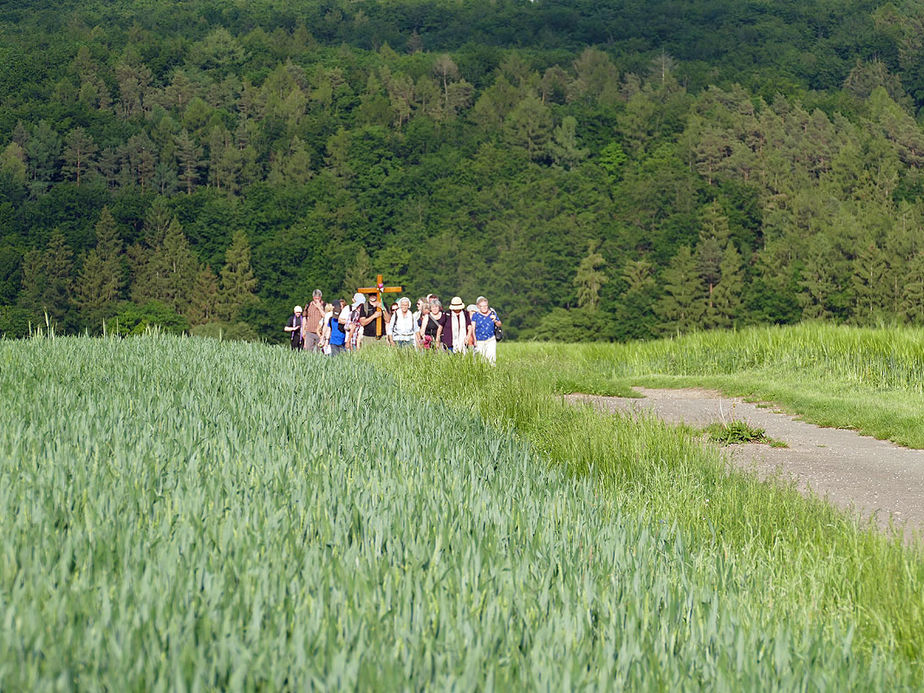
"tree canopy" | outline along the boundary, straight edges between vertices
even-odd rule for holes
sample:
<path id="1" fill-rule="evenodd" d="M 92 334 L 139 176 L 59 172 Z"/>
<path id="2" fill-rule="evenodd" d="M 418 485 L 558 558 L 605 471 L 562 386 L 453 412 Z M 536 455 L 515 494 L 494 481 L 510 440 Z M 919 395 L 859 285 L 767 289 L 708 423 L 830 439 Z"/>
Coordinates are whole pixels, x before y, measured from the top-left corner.
<path id="1" fill-rule="evenodd" d="M 61 329 L 98 331 L 122 313 L 133 326 L 162 316 L 169 325 L 278 339 L 291 304 L 308 300 L 314 287 L 343 298 L 380 272 L 416 295 L 487 295 L 514 336 L 567 339 L 633 339 L 681 330 L 818 318 L 857 323 L 921 320 L 924 134 L 919 123 L 924 100 L 924 11 L 912 2 L 747 1 L 395 0 L 119 2 L 39 2 L 0 8 L 0 331 L 16 337 L 48 315 Z"/>

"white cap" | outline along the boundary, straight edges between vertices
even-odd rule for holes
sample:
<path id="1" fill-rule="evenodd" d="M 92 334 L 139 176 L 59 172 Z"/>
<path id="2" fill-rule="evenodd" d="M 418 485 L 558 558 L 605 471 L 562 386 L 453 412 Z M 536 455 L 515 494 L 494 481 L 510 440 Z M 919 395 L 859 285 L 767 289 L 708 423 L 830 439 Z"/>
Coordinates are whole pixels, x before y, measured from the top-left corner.
<path id="1" fill-rule="evenodd" d="M 296 305 L 293 310 L 293 312 L 302 312 L 302 308 L 300 305 Z"/>
<path id="2" fill-rule="evenodd" d="M 354 309 L 359 306 L 364 304 L 366 302 L 366 298 L 364 294 L 358 292 L 354 294 L 353 299 L 352 307 Z"/>

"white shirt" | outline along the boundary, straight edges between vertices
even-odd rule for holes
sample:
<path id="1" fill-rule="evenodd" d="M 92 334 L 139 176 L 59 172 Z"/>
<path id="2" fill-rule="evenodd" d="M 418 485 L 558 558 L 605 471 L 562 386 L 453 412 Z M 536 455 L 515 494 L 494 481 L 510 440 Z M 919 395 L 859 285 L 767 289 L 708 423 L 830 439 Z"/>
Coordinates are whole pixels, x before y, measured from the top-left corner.
<path id="1" fill-rule="evenodd" d="M 409 311 L 403 314 L 400 309 L 393 316 L 390 325 L 391 333 L 395 341 L 408 341 L 412 340 L 417 327 L 413 314 Z"/>

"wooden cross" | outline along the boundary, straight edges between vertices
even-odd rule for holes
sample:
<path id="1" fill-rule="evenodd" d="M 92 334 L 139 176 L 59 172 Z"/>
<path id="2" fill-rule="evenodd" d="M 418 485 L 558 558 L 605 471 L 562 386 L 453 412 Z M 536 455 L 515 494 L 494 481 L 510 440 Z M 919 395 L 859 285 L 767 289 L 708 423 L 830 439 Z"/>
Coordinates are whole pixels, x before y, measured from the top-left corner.
<path id="1" fill-rule="evenodd" d="M 378 284 L 374 287 L 358 288 L 357 292 L 370 295 L 377 295 L 380 310 L 382 314 L 376 321 L 376 333 L 377 337 L 381 337 L 384 333 L 384 317 L 386 310 L 384 305 L 383 294 L 388 293 L 400 293 L 404 291 L 403 286 L 385 287 L 383 281 L 383 275 L 378 274 L 376 280 Z"/>

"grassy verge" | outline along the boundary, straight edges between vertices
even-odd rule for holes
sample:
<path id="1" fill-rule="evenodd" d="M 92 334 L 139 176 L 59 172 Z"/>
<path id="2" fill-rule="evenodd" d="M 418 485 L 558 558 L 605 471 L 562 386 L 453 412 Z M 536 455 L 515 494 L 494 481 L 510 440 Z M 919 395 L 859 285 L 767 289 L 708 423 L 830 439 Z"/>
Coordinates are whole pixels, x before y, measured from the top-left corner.
<path id="1" fill-rule="evenodd" d="M 860 649 L 873 653 L 881 648 L 900 653 L 920 671 L 924 640 L 924 563 L 920 551 L 858 523 L 818 499 L 804 498 L 794 488 L 760 482 L 754 476 L 728 470 L 723 458 L 684 429 L 669 427 L 652 418 L 639 420 L 601 414 L 590 407 L 574 408 L 555 395 L 577 383 L 576 389 L 610 392 L 617 381 L 580 363 L 564 365 L 558 374 L 553 363 L 568 356 L 549 347 L 505 349 L 496 370 L 466 359 L 371 350 L 363 356 L 395 375 L 402 389 L 464 411 L 476 411 L 493 426 L 513 431 L 531 443 L 551 464 L 579 476 L 593 476 L 618 507 L 641 516 L 652 526 L 677 526 L 692 546 L 735 564 L 735 579 L 743 581 L 754 604 L 826 623 L 851 623 Z M 546 361 L 541 354 L 554 354 Z M 760 581 L 749 580 L 760 573 Z"/>
<path id="2" fill-rule="evenodd" d="M 621 344 L 566 345 L 518 343 L 504 346 L 511 369 L 540 371 L 544 385 L 559 393 L 578 392 L 626 396 L 634 385 L 654 387 L 705 387 L 753 400 L 775 402 L 808 421 L 825 426 L 855 429 L 862 433 L 910 447 L 924 448 L 924 328 L 861 329 L 820 324 L 807 324 L 794 327 L 765 327 L 734 331 L 715 331 L 656 341 Z"/>

